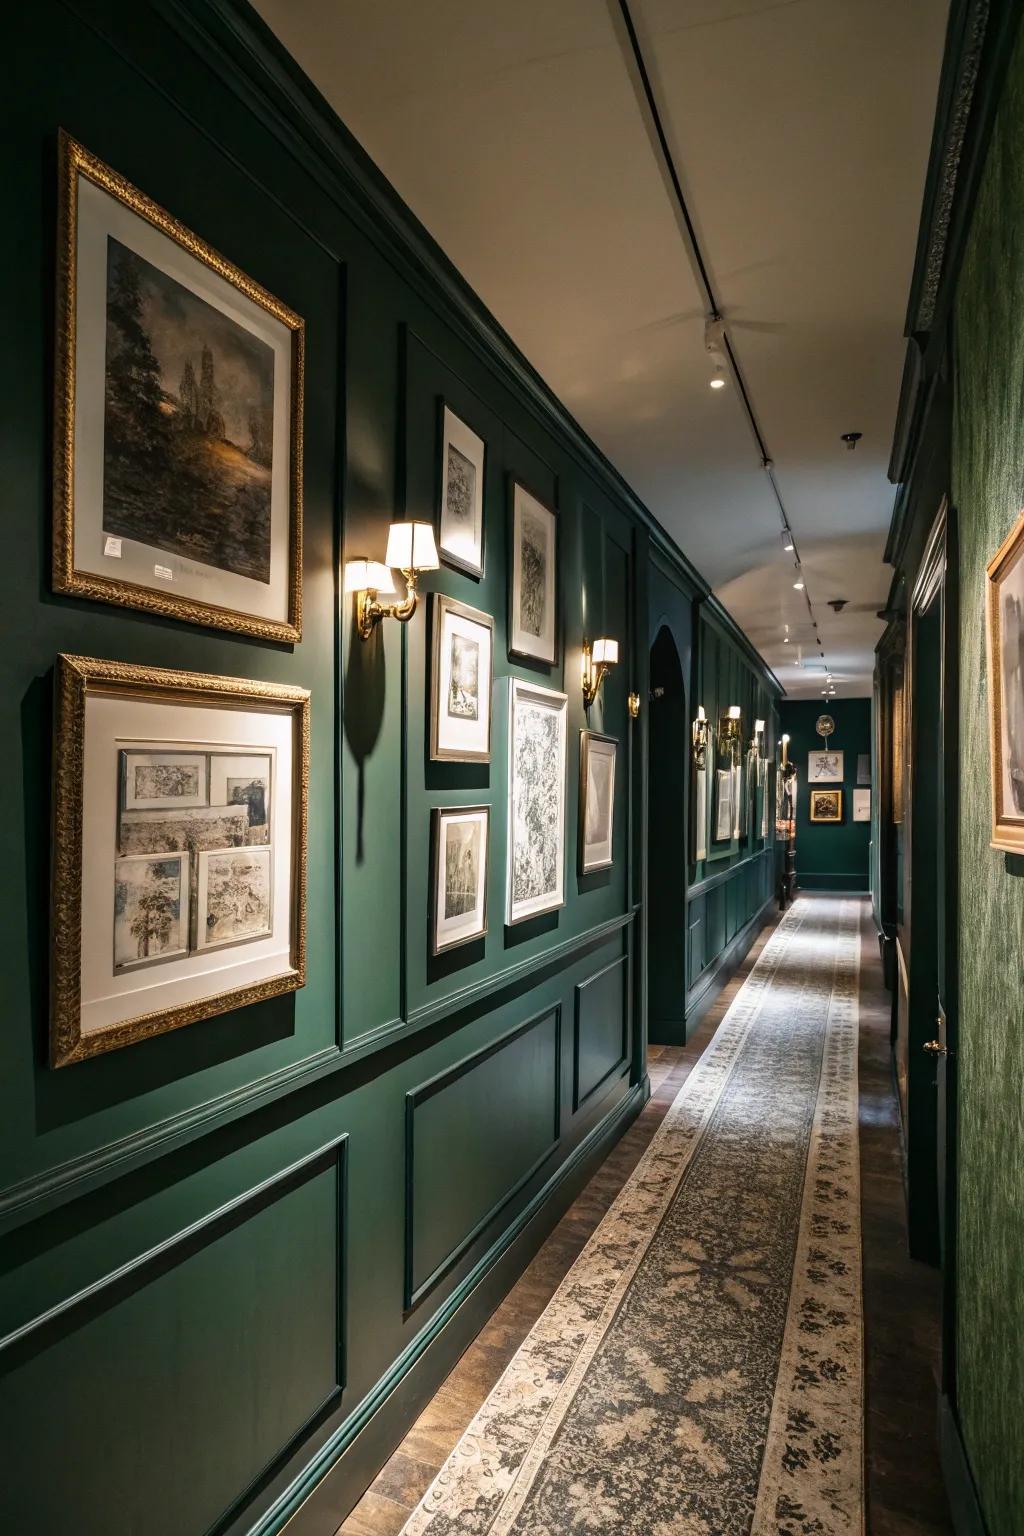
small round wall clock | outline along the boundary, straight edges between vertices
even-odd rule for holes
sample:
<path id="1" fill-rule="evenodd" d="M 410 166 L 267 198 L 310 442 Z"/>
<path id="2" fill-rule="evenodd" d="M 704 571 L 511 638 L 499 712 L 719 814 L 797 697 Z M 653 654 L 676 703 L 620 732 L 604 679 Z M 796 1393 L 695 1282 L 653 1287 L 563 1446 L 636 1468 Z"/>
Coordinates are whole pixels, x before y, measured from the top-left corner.
<path id="1" fill-rule="evenodd" d="M 832 717 L 827 714 L 822 714 L 816 721 L 816 730 L 819 735 L 826 739 L 835 731 L 835 723 Z"/>

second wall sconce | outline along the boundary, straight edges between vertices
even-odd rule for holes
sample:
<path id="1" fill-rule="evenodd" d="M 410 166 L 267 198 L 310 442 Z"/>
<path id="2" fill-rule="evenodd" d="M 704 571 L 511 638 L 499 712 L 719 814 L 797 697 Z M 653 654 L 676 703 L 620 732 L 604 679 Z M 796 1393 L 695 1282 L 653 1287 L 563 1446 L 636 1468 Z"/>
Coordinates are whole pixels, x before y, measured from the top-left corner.
<path id="1" fill-rule="evenodd" d="M 703 771 L 706 766 L 706 760 L 710 726 L 703 705 L 698 705 L 697 716 L 692 725 L 692 742 L 694 766 L 699 771 Z"/>
<path id="2" fill-rule="evenodd" d="M 369 639 L 377 625 L 385 618 L 393 618 L 402 623 L 408 622 L 416 611 L 418 599 L 418 577 L 420 572 L 439 568 L 439 563 L 432 525 L 420 521 L 391 524 L 384 563 L 360 558 L 346 562 L 344 591 L 356 593 L 356 615 L 358 632 L 363 640 Z M 406 583 L 406 599 L 401 603 L 383 605 L 377 601 L 379 594 L 395 592 L 390 568 L 400 569 Z"/>
<path id="3" fill-rule="evenodd" d="M 727 712 L 720 721 L 719 730 L 720 741 L 730 749 L 734 763 L 738 763 L 741 734 L 741 707 L 737 705 L 728 706 Z"/>
<path id="4" fill-rule="evenodd" d="M 582 656 L 582 681 L 584 704 L 588 708 L 593 704 L 597 697 L 604 679 L 610 667 L 618 663 L 618 640 L 601 638 L 594 641 L 593 646 L 584 638 Z"/>

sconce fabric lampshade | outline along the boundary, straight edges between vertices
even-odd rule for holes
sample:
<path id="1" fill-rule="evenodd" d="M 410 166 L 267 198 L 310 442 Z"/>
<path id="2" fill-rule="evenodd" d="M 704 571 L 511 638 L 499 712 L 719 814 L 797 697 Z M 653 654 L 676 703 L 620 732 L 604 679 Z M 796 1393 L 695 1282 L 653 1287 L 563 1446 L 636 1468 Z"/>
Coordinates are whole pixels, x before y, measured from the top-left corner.
<path id="1" fill-rule="evenodd" d="M 759 735 L 763 733 L 765 728 L 765 723 L 763 719 L 755 719 L 755 734 Z"/>
<path id="2" fill-rule="evenodd" d="M 381 562 L 358 558 L 346 562 L 344 574 L 344 589 L 346 593 L 368 590 L 380 593 L 395 593 L 394 583 L 389 567 Z"/>
<path id="3" fill-rule="evenodd" d="M 741 717 L 741 707 L 737 705 L 729 706 L 728 713 L 728 718 L 731 720 L 739 720 Z"/>
<path id="4" fill-rule="evenodd" d="M 606 665 L 617 664 L 619 648 L 617 640 L 608 638 L 599 638 L 593 643 L 592 659 L 595 664 L 602 663 Z"/>
<path id="5" fill-rule="evenodd" d="M 432 524 L 423 522 L 393 523 L 390 528 L 385 559 L 387 566 L 403 570 L 432 570 L 438 568 L 439 562 Z"/>

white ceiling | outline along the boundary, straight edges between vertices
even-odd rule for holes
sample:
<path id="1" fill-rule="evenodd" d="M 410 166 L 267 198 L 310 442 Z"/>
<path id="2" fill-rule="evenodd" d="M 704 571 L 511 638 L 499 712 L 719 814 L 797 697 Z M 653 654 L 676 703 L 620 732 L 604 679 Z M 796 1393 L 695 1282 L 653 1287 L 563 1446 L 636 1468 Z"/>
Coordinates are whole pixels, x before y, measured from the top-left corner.
<path id="1" fill-rule="evenodd" d="M 264 18 L 517 344 L 697 566 L 793 696 L 818 694 L 824 678 L 804 599 L 781 545 L 779 512 L 734 385 L 713 393 L 704 345 L 704 306 L 635 77 L 616 0 L 255 0 Z M 867 693 L 888 579 L 882 555 L 894 495 L 886 477 L 903 355 L 902 333 L 946 21 L 947 0 L 633 0 L 630 7 L 691 218 L 796 538 L 829 667 L 843 696 Z M 841 432 L 864 434 L 854 453 L 843 448 Z M 838 617 L 826 605 L 831 597 L 850 601 Z"/>

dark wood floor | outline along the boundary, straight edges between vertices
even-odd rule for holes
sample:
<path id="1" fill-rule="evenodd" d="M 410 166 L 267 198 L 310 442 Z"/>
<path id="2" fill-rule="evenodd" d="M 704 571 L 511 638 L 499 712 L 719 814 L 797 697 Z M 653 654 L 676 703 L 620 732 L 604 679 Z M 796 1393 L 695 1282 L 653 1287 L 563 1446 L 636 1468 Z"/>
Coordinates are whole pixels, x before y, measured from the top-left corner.
<path id="1" fill-rule="evenodd" d="M 938 1289 L 936 1273 L 909 1261 L 906 1250 L 906 1228 L 895 1104 L 888 1069 L 888 995 L 884 992 L 874 931 L 866 904 L 862 936 L 861 1135 L 867 1352 L 867 1438 L 868 1530 L 871 1536 L 937 1536 L 951 1532 L 934 1443 Z M 395 1536 L 479 1408 L 636 1164 L 694 1064 L 708 1042 L 772 930 L 765 927 L 744 963 L 685 1047 L 650 1047 L 651 1100 L 594 1176 L 477 1337 L 339 1531 L 338 1536 Z"/>

